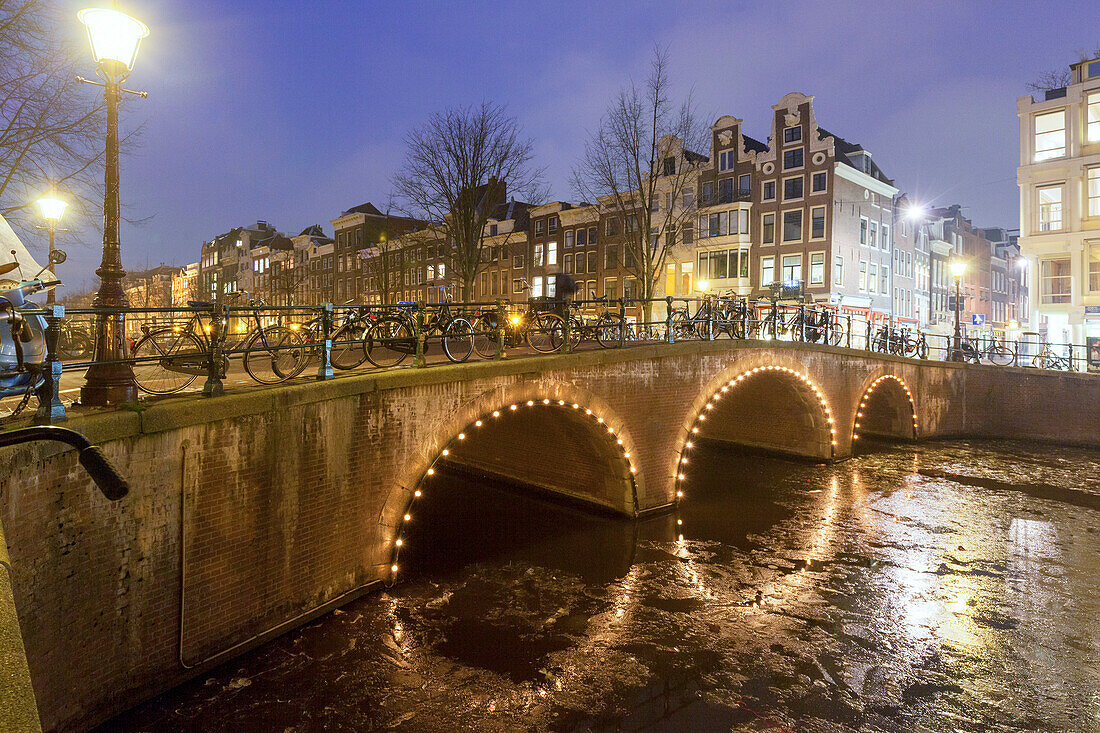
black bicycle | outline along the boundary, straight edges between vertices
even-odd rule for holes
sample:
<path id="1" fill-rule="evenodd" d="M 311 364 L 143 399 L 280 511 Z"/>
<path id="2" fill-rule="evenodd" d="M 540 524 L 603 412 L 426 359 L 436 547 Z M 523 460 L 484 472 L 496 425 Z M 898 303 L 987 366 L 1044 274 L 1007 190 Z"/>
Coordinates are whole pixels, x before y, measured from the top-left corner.
<path id="1" fill-rule="evenodd" d="M 412 302 L 401 302 L 393 309 L 377 317 L 366 333 L 363 346 L 366 359 L 376 367 L 393 367 L 399 365 L 409 356 L 416 353 L 417 343 L 417 304 Z M 438 338 L 446 357 L 453 362 L 464 362 L 472 355 L 475 345 L 474 325 L 463 315 L 452 310 L 450 298 L 450 285 L 441 289 L 442 298 L 440 304 L 429 312 L 419 329 L 424 339 L 424 354 L 428 352 L 429 339 Z"/>

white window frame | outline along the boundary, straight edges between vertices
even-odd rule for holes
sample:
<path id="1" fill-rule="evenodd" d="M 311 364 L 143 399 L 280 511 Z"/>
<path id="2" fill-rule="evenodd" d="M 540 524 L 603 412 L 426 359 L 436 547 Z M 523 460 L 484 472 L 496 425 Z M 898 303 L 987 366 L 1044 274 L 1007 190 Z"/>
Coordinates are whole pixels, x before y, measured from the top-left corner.
<path id="1" fill-rule="evenodd" d="M 1033 133 L 1034 161 L 1038 162 L 1065 156 L 1067 143 L 1066 108 L 1037 113 L 1033 117 Z M 1040 132 L 1041 121 L 1052 120 L 1056 117 L 1060 117 L 1060 127 L 1051 127 Z"/>
<path id="2" fill-rule="evenodd" d="M 811 286 L 823 286 L 825 283 L 825 252 L 822 250 L 809 253 L 809 279 L 808 281 Z M 817 267 L 820 275 L 815 277 L 815 267 Z"/>
<path id="3" fill-rule="evenodd" d="M 1091 217 L 1100 217 L 1100 166 L 1087 168 L 1085 185 L 1086 191 L 1086 216 Z"/>
<path id="4" fill-rule="evenodd" d="M 794 201 L 801 201 L 805 199 L 806 192 L 805 179 L 805 175 L 796 175 L 782 178 L 783 186 L 783 202 Z M 786 195 L 786 187 L 787 181 L 797 179 L 802 181 L 802 192 L 800 196 L 788 198 Z"/>
<path id="5" fill-rule="evenodd" d="M 1043 232 L 1062 231 L 1064 224 L 1064 184 L 1057 184 L 1048 186 L 1041 186 L 1036 188 L 1037 215 L 1038 219 L 1037 224 L 1038 231 Z M 1044 192 L 1050 192 L 1057 191 L 1057 200 L 1044 204 L 1042 199 Z"/>
<path id="6" fill-rule="evenodd" d="M 810 240 L 821 240 L 826 238 L 827 234 L 827 215 L 825 206 L 816 206 L 811 208 L 810 227 Z M 820 236 L 814 236 L 813 232 L 814 214 L 817 210 L 821 212 L 822 232 Z"/>
<path id="7" fill-rule="evenodd" d="M 775 258 L 772 256 L 761 257 L 761 274 L 760 287 L 766 287 L 775 281 Z M 771 274 L 770 278 L 764 274 L 768 272 L 772 273 Z"/>

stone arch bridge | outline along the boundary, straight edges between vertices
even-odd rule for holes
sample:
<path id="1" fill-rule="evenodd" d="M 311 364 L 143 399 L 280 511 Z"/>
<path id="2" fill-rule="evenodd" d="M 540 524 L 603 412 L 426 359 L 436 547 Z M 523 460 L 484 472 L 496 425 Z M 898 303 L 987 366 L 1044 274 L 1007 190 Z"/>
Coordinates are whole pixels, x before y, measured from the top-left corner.
<path id="1" fill-rule="evenodd" d="M 780 342 L 724 341 L 651 346 L 368 374 L 205 399 L 185 397 L 159 402 L 145 409 L 75 416 L 69 424 L 100 444 L 134 485 L 130 496 L 115 505 L 101 501 L 72 454 L 47 444 L 6 449 L 0 460 L 10 467 L 0 482 L 0 514 L 10 547 L 17 605 L 43 723 L 49 728 L 79 728 L 95 722 L 349 599 L 398 573 L 402 526 L 415 519 L 417 500 L 432 490 L 432 477 L 441 461 L 497 475 L 628 517 L 658 511 L 691 494 L 691 452 L 700 439 L 740 444 L 817 460 L 844 459 L 863 436 L 880 435 L 906 440 L 955 435 L 1099 443 L 1100 380 L 1092 376 L 917 361 L 828 347 Z"/>

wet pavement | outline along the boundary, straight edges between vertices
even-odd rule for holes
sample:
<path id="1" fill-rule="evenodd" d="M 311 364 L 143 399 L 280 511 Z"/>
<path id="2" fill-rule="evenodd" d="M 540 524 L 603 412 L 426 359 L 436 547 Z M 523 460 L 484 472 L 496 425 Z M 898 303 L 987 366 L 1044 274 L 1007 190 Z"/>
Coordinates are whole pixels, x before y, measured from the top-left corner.
<path id="1" fill-rule="evenodd" d="M 401 560 L 405 582 L 387 591 L 374 593 L 196 679 L 106 724 L 103 731 L 758 731 L 1100 731 L 1100 451 L 1009 443 L 950 442 L 889 448 L 833 465 L 813 465 L 701 446 L 692 460 L 688 491 L 679 513 L 632 524 L 538 501 L 520 491 L 441 473 L 420 507 Z"/>

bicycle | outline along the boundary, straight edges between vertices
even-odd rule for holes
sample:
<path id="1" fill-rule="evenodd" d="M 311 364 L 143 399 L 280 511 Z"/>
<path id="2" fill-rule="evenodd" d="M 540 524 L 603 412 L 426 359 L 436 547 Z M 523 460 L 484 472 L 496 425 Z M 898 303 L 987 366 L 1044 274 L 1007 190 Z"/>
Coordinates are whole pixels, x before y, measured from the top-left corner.
<path id="1" fill-rule="evenodd" d="M 1033 357 L 1031 366 L 1042 369 L 1072 371 L 1072 364 L 1070 358 L 1056 353 L 1050 344 L 1044 344 L 1043 349 Z"/>
<path id="2" fill-rule="evenodd" d="M 399 302 L 396 308 L 379 316 L 367 332 L 364 344 L 365 357 L 373 366 L 385 368 L 399 365 L 411 354 L 415 354 L 417 346 L 415 322 L 417 304 L 412 302 Z M 424 340 L 424 354 L 428 351 L 428 338 L 438 335 L 445 355 L 453 363 L 465 362 L 475 350 L 474 326 L 464 317 L 451 311 L 451 286 L 440 287 L 441 301 L 419 329 Z"/>
<path id="3" fill-rule="evenodd" d="M 594 317 L 586 321 L 581 317 L 571 317 L 570 324 L 571 339 L 575 331 L 578 335 L 573 341 L 574 346 L 578 345 L 588 338 L 595 340 L 602 348 L 618 348 L 624 340 L 630 337 L 625 320 L 619 313 L 610 311 L 607 295 L 588 302 L 595 303 L 601 311 Z"/>
<path id="4" fill-rule="evenodd" d="M 210 374 L 214 343 L 222 344 L 226 338 L 225 325 L 217 320 L 211 323 L 203 323 L 203 309 L 215 309 L 216 303 L 204 301 L 188 301 L 188 306 L 196 310 L 183 326 L 174 326 L 147 330 L 132 349 L 133 369 L 138 388 L 150 394 L 161 395 L 177 393 L 191 385 L 200 376 Z M 249 300 L 249 306 L 255 329 L 245 339 L 243 347 L 243 362 L 246 371 L 253 380 L 263 384 L 278 384 L 301 372 L 305 358 L 302 339 L 294 330 L 282 325 L 264 326 L 260 314 L 261 300 Z M 223 351 L 219 364 L 215 365 L 219 376 L 224 379 L 229 367 L 229 355 Z"/>
<path id="5" fill-rule="evenodd" d="M 474 320 L 474 351 L 483 358 L 493 358 L 497 353 L 503 331 L 503 345 L 509 347 L 522 346 L 525 342 L 538 353 L 552 353 L 561 349 L 564 343 L 565 320 L 562 316 L 552 311 L 537 308 L 534 302 L 528 301 L 525 307 L 511 302 L 504 310 L 504 322 L 500 323 L 500 313 L 494 310 L 483 313 Z M 522 290 L 528 292 L 533 288 L 523 279 Z"/>
<path id="6" fill-rule="evenodd" d="M 1004 366 L 1011 364 L 1015 357 L 1013 352 L 1003 342 L 992 339 L 979 339 L 976 345 L 973 339 L 965 337 L 960 340 L 959 349 L 964 362 L 980 363 L 984 357 L 995 365 Z M 981 345 L 984 340 L 985 346 Z"/>

